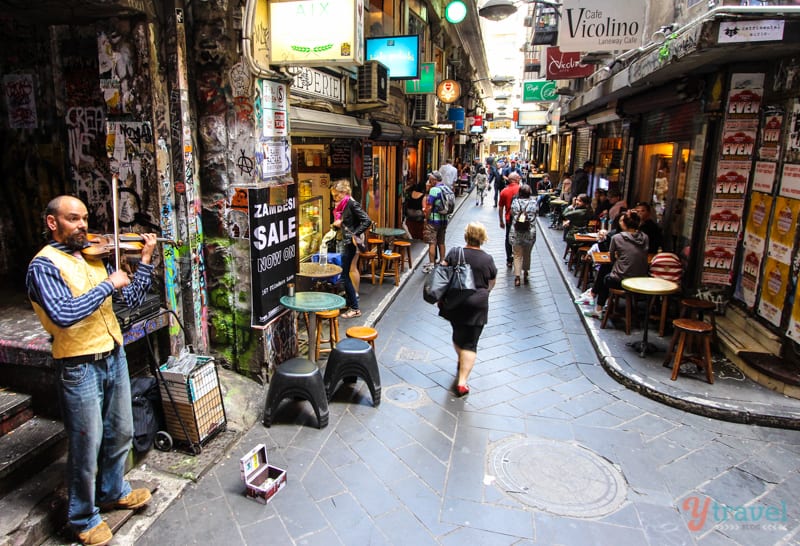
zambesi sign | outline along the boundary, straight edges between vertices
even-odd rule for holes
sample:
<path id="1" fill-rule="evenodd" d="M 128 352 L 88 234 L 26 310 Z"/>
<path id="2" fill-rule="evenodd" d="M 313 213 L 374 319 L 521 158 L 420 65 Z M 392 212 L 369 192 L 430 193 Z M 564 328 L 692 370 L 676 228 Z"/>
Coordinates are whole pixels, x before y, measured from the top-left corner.
<path id="1" fill-rule="evenodd" d="M 558 45 L 562 51 L 580 51 L 585 52 L 629 50 L 638 47 L 642 44 L 642 33 L 644 29 L 646 2 L 639 0 L 594 0 L 589 4 L 584 0 L 564 0 L 561 13 Z"/>

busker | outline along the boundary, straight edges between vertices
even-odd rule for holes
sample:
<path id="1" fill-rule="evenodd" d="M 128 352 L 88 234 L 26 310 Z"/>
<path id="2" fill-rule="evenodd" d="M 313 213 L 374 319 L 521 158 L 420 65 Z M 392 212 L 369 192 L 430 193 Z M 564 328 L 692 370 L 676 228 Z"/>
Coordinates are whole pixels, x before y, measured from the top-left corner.
<path id="1" fill-rule="evenodd" d="M 138 509 L 152 498 L 147 488 L 133 489 L 124 478 L 125 463 L 132 444 L 133 422 L 129 375 L 122 334 L 109 297 L 114 293 L 131 308 L 140 305 L 150 285 L 153 268 L 151 261 L 156 242 L 155 234 L 144 234 L 141 261 L 131 281 L 124 271 L 113 271 L 100 259 L 84 258 L 80 251 L 87 247 L 88 212 L 83 202 L 71 196 L 60 196 L 50 201 L 45 211 L 44 222 L 51 239 L 30 262 L 26 281 L 28 295 L 43 326 L 52 337 L 52 355 L 58 370 L 57 388 L 69 449 L 67 464 L 68 522 L 82 544 L 89 546 L 103 546 L 112 539 L 112 531 L 99 515 L 101 511 L 112 509 Z"/>

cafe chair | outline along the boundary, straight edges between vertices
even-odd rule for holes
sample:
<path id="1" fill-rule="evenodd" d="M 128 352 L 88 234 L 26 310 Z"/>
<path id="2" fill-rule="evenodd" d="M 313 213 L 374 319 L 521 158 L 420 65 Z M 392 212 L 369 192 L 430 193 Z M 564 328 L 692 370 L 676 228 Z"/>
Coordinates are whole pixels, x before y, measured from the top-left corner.
<path id="1" fill-rule="evenodd" d="M 712 342 L 716 347 L 718 343 L 717 332 L 715 317 L 716 304 L 713 302 L 696 298 L 684 298 L 680 300 L 680 318 L 687 318 L 705 321 L 707 316 L 712 328 L 712 335 L 711 333 Z"/>
<path id="2" fill-rule="evenodd" d="M 333 310 L 316 312 L 316 336 L 315 359 L 318 361 L 321 353 L 329 353 L 340 340 L 338 318 L 340 313 L 338 309 Z M 322 326 L 326 320 L 328 323 L 328 338 L 322 338 Z M 322 343 L 328 344 L 328 348 L 321 348 Z"/>
<path id="3" fill-rule="evenodd" d="M 400 264 L 401 272 L 404 271 L 405 262 L 407 262 L 410 270 L 412 268 L 411 245 L 410 241 L 400 240 L 395 240 L 393 243 L 393 247 L 395 252 L 401 254 Z"/>
<path id="4" fill-rule="evenodd" d="M 385 253 L 381 255 L 381 270 L 379 280 L 379 285 L 383 284 L 385 274 L 394 275 L 394 282 L 395 286 L 399 286 L 400 270 L 400 263 L 402 256 L 398 253 L 392 252 L 388 254 Z"/>
<path id="5" fill-rule="evenodd" d="M 376 329 L 366 326 L 354 326 L 346 329 L 346 337 L 358 339 L 368 342 L 372 347 L 374 351 L 375 348 L 375 340 L 379 334 Z"/>
<path id="6" fill-rule="evenodd" d="M 601 324 L 601 329 L 605 329 L 608 321 L 619 316 L 617 309 L 620 299 L 625 297 L 625 331 L 626 335 L 630 335 L 631 331 L 632 313 L 634 303 L 635 305 L 634 296 L 632 293 L 622 289 L 611 288 L 609 294 L 606 307 Z"/>
<path id="7" fill-rule="evenodd" d="M 264 411 L 263 422 L 264 426 L 268 427 L 272 425 L 273 417 L 282 401 L 287 398 L 293 398 L 307 400 L 312 406 L 316 416 L 319 430 L 328 426 L 329 418 L 328 400 L 321 372 L 315 363 L 305 358 L 295 357 L 278 365 L 269 383 Z"/>
<path id="8" fill-rule="evenodd" d="M 353 338 L 345 338 L 331 352 L 325 367 L 324 382 L 327 399 L 331 400 L 339 386 L 345 382 L 352 382 L 353 378 L 362 378 L 369 389 L 373 403 L 373 407 L 379 407 L 381 400 L 381 386 L 379 370 L 374 349 L 367 342 Z"/>
<path id="9" fill-rule="evenodd" d="M 377 251 L 369 251 L 365 252 L 359 253 L 358 258 L 359 262 L 358 269 L 361 272 L 365 271 L 368 265 L 370 269 L 370 283 L 374 285 L 376 274 L 376 262 L 378 259 L 378 255 Z"/>
<path id="10" fill-rule="evenodd" d="M 714 381 L 710 343 L 712 332 L 712 325 L 703 321 L 683 318 L 673 320 L 674 334 L 664 363 L 667 367 L 672 360 L 672 369 L 671 380 L 675 382 L 680 371 L 681 364 L 685 361 L 690 361 L 705 369 L 707 381 L 712 385 Z M 695 340 L 699 340 L 701 352 L 697 355 L 685 356 L 685 348 Z M 677 342 L 677 350 L 674 349 Z"/>

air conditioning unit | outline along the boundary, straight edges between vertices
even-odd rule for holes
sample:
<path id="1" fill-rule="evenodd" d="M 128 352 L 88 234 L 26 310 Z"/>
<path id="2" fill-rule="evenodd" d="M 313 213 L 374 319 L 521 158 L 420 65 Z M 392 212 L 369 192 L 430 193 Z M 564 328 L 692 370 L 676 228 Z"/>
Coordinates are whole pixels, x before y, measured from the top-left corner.
<path id="1" fill-rule="evenodd" d="M 412 105 L 413 109 L 411 119 L 414 126 L 432 125 L 436 123 L 436 116 L 435 95 L 431 94 L 421 94 L 417 95 L 413 95 L 413 101 Z"/>
<path id="2" fill-rule="evenodd" d="M 388 68 L 378 61 L 371 60 L 365 62 L 363 66 L 358 67 L 357 88 L 356 102 L 361 103 L 380 103 L 387 104 L 388 100 L 388 89 L 389 83 Z"/>

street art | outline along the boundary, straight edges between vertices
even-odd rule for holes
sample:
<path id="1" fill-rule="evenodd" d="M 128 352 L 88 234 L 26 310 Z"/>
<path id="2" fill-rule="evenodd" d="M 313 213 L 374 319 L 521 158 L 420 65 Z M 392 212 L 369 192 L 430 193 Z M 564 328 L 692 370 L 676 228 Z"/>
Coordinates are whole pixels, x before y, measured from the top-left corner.
<path id="1" fill-rule="evenodd" d="M 34 87 L 33 74 L 10 74 L 3 77 L 3 87 L 8 114 L 8 123 L 10 128 L 15 129 L 35 129 L 37 126 L 37 116 Z"/>

